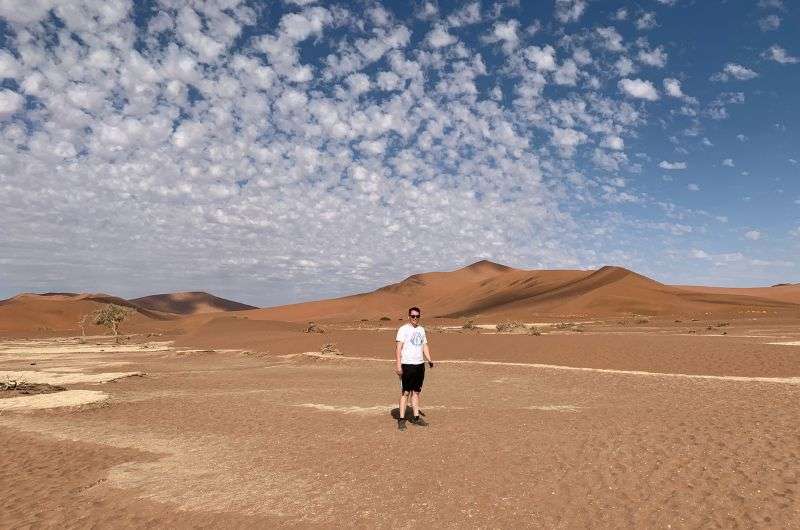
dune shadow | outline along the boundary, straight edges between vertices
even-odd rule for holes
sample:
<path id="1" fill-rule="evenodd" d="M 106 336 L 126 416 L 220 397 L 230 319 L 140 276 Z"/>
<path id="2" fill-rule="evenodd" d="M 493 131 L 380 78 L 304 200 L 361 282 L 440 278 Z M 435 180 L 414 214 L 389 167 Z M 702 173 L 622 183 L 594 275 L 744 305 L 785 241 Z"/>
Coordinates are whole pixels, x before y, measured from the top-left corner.
<path id="1" fill-rule="evenodd" d="M 390 413 L 391 417 L 395 420 L 399 420 L 400 418 L 399 411 L 399 407 L 394 407 Z M 412 418 L 413 414 L 413 408 L 407 405 L 406 409 L 406 413 L 404 417 L 408 419 Z M 421 410 L 419 410 L 420 416 L 426 416 L 424 412 Z"/>

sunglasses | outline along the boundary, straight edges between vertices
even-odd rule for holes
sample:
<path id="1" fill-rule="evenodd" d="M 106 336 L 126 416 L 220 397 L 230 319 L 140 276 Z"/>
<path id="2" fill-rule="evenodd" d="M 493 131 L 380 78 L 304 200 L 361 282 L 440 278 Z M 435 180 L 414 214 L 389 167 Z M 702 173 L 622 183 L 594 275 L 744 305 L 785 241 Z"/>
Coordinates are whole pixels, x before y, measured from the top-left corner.
<path id="1" fill-rule="evenodd" d="M 417 314 L 409 314 L 410 318 L 420 318 L 421 315 Z"/>

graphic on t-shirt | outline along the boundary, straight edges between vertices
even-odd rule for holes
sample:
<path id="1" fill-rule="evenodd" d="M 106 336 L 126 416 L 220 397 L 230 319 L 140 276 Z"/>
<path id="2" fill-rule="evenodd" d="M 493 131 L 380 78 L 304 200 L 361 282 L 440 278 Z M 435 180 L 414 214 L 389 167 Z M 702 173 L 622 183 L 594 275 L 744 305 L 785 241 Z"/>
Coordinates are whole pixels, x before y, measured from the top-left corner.
<path id="1" fill-rule="evenodd" d="M 416 346 L 421 346 L 423 343 L 423 337 L 421 332 L 417 331 L 416 332 L 415 331 L 411 337 L 410 342 L 410 343 Z"/>

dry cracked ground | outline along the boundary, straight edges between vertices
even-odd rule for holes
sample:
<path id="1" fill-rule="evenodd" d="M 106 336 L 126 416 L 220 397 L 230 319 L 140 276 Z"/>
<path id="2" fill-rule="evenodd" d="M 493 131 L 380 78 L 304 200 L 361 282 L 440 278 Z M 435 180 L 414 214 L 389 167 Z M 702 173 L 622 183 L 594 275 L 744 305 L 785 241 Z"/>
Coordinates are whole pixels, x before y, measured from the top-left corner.
<path id="1" fill-rule="evenodd" d="M 651 370 L 572 366 L 558 367 L 516 354 L 504 362 L 502 350 L 471 356 L 446 355 L 428 375 L 422 404 L 430 425 L 398 432 L 392 415 L 398 384 L 386 355 L 349 355 L 345 343 L 342 356 L 259 354 L 228 350 L 177 350 L 169 341 L 117 346 L 92 337 L 83 345 L 76 339 L 0 342 L 0 381 L 45 385 L 32 395 L 10 388 L 0 393 L 0 521 L 12 527 L 410 527 L 542 527 L 775 528 L 800 526 L 800 371 L 724 374 L 653 374 Z M 702 357 L 714 340 L 726 341 L 723 350 L 740 351 L 768 367 L 771 356 L 800 355 L 800 339 L 785 328 L 774 335 L 754 333 L 712 338 L 670 336 L 686 358 Z M 595 342 L 611 341 L 631 350 L 662 338 L 657 333 L 621 338 L 597 331 Z M 576 340 L 590 342 L 592 337 L 564 335 L 553 342 L 555 348 L 574 351 Z M 433 339 L 444 345 L 449 336 L 442 334 Z M 518 337 L 518 341 L 534 341 L 542 337 Z"/>

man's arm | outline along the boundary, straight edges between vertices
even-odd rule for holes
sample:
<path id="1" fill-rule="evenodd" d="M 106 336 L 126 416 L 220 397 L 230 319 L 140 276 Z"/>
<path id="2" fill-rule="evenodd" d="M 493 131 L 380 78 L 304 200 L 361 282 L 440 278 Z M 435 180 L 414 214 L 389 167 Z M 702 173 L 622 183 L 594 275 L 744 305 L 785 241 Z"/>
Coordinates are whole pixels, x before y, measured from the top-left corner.
<path id="1" fill-rule="evenodd" d="M 427 341 L 423 346 L 423 353 L 428 362 L 430 367 L 432 368 L 433 366 L 433 362 L 431 358 L 429 346 L 428 347 Z"/>
<path id="2" fill-rule="evenodd" d="M 403 343 L 402 341 L 396 341 L 396 350 L 395 354 L 396 358 L 396 362 L 395 371 L 397 375 L 402 376 L 402 372 L 401 355 L 402 351 Z"/>

